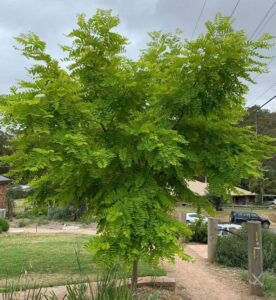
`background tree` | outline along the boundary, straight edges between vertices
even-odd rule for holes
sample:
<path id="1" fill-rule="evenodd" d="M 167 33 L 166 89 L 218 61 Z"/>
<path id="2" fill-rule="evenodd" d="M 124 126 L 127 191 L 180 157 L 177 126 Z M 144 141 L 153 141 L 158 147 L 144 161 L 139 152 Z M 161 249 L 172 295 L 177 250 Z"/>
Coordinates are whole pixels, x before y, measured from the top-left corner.
<path id="1" fill-rule="evenodd" d="M 0 156 L 10 155 L 9 154 L 11 153 L 8 147 L 9 146 L 8 139 L 9 138 L 8 134 L 2 131 L 0 131 Z M 2 165 L 0 167 L 0 174 L 3 174 L 7 172 L 8 170 L 8 166 Z"/>
<path id="2" fill-rule="evenodd" d="M 207 196 L 208 201 L 213 205 L 216 211 L 218 211 L 222 210 L 222 206 L 225 202 L 223 198 L 215 195 L 215 194 L 208 193 Z"/>
<path id="3" fill-rule="evenodd" d="M 31 194 L 31 190 L 29 188 L 25 188 L 25 190 L 22 186 L 18 185 L 10 185 L 9 187 L 8 185 L 6 196 L 6 204 L 8 209 L 7 214 L 9 221 L 13 221 L 14 205 L 14 201 L 17 200 L 26 198 Z"/>
<path id="4" fill-rule="evenodd" d="M 247 109 L 247 112 L 244 117 L 241 123 L 241 126 L 251 126 L 252 130 L 256 130 L 256 120 L 258 125 L 258 134 L 264 134 L 273 138 L 276 138 L 276 113 L 265 109 L 258 110 L 258 114 L 256 111 L 259 107 L 255 105 Z M 263 162 L 262 167 L 264 171 L 262 178 L 250 178 L 247 180 L 242 180 L 241 185 L 245 188 L 249 189 L 260 194 L 263 189 L 265 194 L 272 194 L 276 195 L 276 157 L 275 155 L 270 159 Z"/>
<path id="5" fill-rule="evenodd" d="M 182 40 L 179 34 L 150 33 L 151 41 L 136 62 L 122 56 L 127 40 L 113 30 L 119 23 L 119 19 L 107 11 L 100 10 L 91 18 L 87 20 L 83 14 L 78 17 L 77 27 L 69 35 L 73 44 L 62 48 L 67 54 L 68 70 L 64 69 L 45 52 L 45 43 L 35 34 L 22 35 L 16 39 L 21 45 L 23 55 L 37 62 L 29 71 L 31 82 L 21 81 L 18 89 L 14 88 L 4 99 L 2 107 L 4 123 L 11 134 L 16 128 L 17 134 L 11 141 L 14 151 L 12 155 L 3 159 L 11 165 L 10 174 L 19 180 L 28 180 L 34 190 L 33 201 L 57 203 L 73 203 L 77 206 L 84 201 L 90 212 L 96 215 L 99 235 L 87 246 L 99 260 L 107 264 L 119 260 L 133 265 L 132 283 L 134 288 L 137 283 L 138 262 L 141 257 L 155 262 L 165 258 L 173 261 L 176 253 L 183 258 L 187 258 L 178 242 L 180 237 L 190 233 L 189 229 L 171 216 L 177 200 L 182 199 L 207 209 L 209 205 L 207 201 L 195 195 L 189 190 L 185 181 L 201 175 L 208 176 L 210 193 L 227 196 L 240 179 L 251 175 L 258 176 L 260 163 L 274 148 L 267 145 L 271 139 L 261 136 L 257 139 L 250 129 L 236 127 L 244 113 L 244 97 L 247 87 L 244 82 L 249 81 L 251 72 L 263 72 L 265 64 L 259 61 L 264 57 L 258 52 L 269 47 L 270 36 L 264 35 L 259 41 L 249 41 L 243 31 L 233 31 L 230 19 L 218 15 L 213 23 L 207 22 L 207 33 L 192 42 Z"/>

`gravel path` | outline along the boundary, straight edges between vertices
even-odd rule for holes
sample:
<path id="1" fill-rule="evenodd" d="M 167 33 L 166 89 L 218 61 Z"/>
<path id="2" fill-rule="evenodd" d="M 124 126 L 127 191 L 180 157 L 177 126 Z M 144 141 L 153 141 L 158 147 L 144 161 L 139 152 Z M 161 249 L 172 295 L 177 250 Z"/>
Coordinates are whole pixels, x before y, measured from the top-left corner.
<path id="1" fill-rule="evenodd" d="M 248 295 L 248 286 L 241 281 L 241 271 L 236 269 L 227 268 L 223 268 L 214 264 L 208 263 L 206 259 L 207 255 L 207 246 L 203 245 L 189 245 L 185 248 L 185 252 L 194 258 L 194 262 L 187 262 L 177 259 L 175 264 L 164 263 L 165 270 L 167 271 L 167 276 L 175 278 L 178 285 L 185 288 L 186 297 L 182 299 L 187 299 L 187 295 L 192 300 L 243 300 L 264 299 L 266 298 L 253 297 Z"/>

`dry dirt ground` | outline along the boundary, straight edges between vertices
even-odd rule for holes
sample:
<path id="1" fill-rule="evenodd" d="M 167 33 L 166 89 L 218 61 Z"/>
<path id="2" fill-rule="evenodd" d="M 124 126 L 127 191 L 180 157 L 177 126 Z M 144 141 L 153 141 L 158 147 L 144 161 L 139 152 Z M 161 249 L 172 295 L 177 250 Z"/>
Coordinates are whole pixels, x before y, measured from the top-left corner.
<path id="1" fill-rule="evenodd" d="M 56 222 L 49 222 L 49 223 L 45 225 L 35 226 L 37 225 L 33 224 L 30 226 L 20 228 L 16 226 L 18 224 L 13 223 L 12 222 L 9 231 L 9 233 L 16 233 L 14 234 L 23 233 L 27 234 L 30 233 L 48 234 L 61 233 L 74 233 L 85 234 L 96 235 L 96 224 L 94 223 L 87 225 L 79 224 L 81 223 L 71 222 L 62 223 Z"/>
<path id="2" fill-rule="evenodd" d="M 207 258 L 207 245 L 195 245 L 191 244 L 185 247 L 185 252 L 194 258 L 194 262 L 187 262 L 177 259 L 175 264 L 164 263 L 164 267 L 167 272 L 167 276 L 175 278 L 178 289 L 183 288 L 183 297 L 178 299 L 193 300 L 238 300 L 273 299 L 271 298 L 262 298 L 249 296 L 248 291 L 248 286 L 241 281 L 241 271 L 236 269 L 224 268 L 217 265 L 208 263 Z"/>

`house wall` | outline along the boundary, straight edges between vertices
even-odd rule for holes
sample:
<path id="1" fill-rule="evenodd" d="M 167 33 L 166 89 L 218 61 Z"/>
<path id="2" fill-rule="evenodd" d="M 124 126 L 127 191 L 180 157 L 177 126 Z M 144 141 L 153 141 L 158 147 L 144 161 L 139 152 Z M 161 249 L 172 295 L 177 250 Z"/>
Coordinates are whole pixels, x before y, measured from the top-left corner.
<path id="1" fill-rule="evenodd" d="M 244 196 L 240 195 L 238 196 L 232 196 L 232 202 L 235 204 L 240 204 L 255 203 L 256 197 L 254 196 Z"/>

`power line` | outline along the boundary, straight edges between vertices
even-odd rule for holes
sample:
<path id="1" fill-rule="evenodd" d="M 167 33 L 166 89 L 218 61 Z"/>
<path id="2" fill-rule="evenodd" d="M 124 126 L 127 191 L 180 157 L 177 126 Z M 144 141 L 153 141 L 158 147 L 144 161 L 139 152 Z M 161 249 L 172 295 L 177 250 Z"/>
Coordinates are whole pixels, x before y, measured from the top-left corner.
<path id="1" fill-rule="evenodd" d="M 258 135 L 258 112 L 266 105 L 276 98 L 276 95 L 274 95 L 274 96 L 270 98 L 270 99 L 260 106 L 256 108 L 253 112 L 254 114 L 255 112 L 255 125 L 256 135 Z"/>
<path id="2" fill-rule="evenodd" d="M 276 85 L 276 83 L 275 83 L 271 85 L 267 90 L 257 97 L 254 99 L 258 99 L 262 97 L 270 90 Z M 256 102 L 252 105 L 252 106 L 256 105 Z"/>
<path id="3" fill-rule="evenodd" d="M 275 83 L 271 85 L 267 90 L 257 97 L 257 98 L 261 98 L 262 97 L 270 90 L 276 85 L 276 83 Z"/>
<path id="4" fill-rule="evenodd" d="M 240 2 L 240 0 L 237 0 L 236 4 L 231 13 L 230 16 L 231 18 L 233 16 Z"/>
<path id="5" fill-rule="evenodd" d="M 259 110 L 269 103 L 276 98 L 276 95 L 275 95 L 272 97 L 267 101 L 256 109 L 255 112 L 259 111 Z"/>
<path id="6" fill-rule="evenodd" d="M 195 26 L 193 31 L 191 39 L 193 39 L 193 37 L 196 31 L 202 15 L 206 4 L 207 0 L 204 0 L 203 6 L 202 7 L 198 18 Z"/>
<path id="7" fill-rule="evenodd" d="M 260 33 L 261 31 L 262 33 L 262 31 L 265 27 L 275 14 L 276 12 L 276 8 L 275 10 L 266 21 L 261 28 L 260 28 L 259 33 L 256 37 L 257 39 L 257 37 Z"/>
<path id="8" fill-rule="evenodd" d="M 255 29 L 249 38 L 250 39 L 252 39 L 261 26 L 262 26 L 266 19 L 269 14 L 273 8 L 276 4 L 276 0 L 270 7 L 265 15 Z"/>

